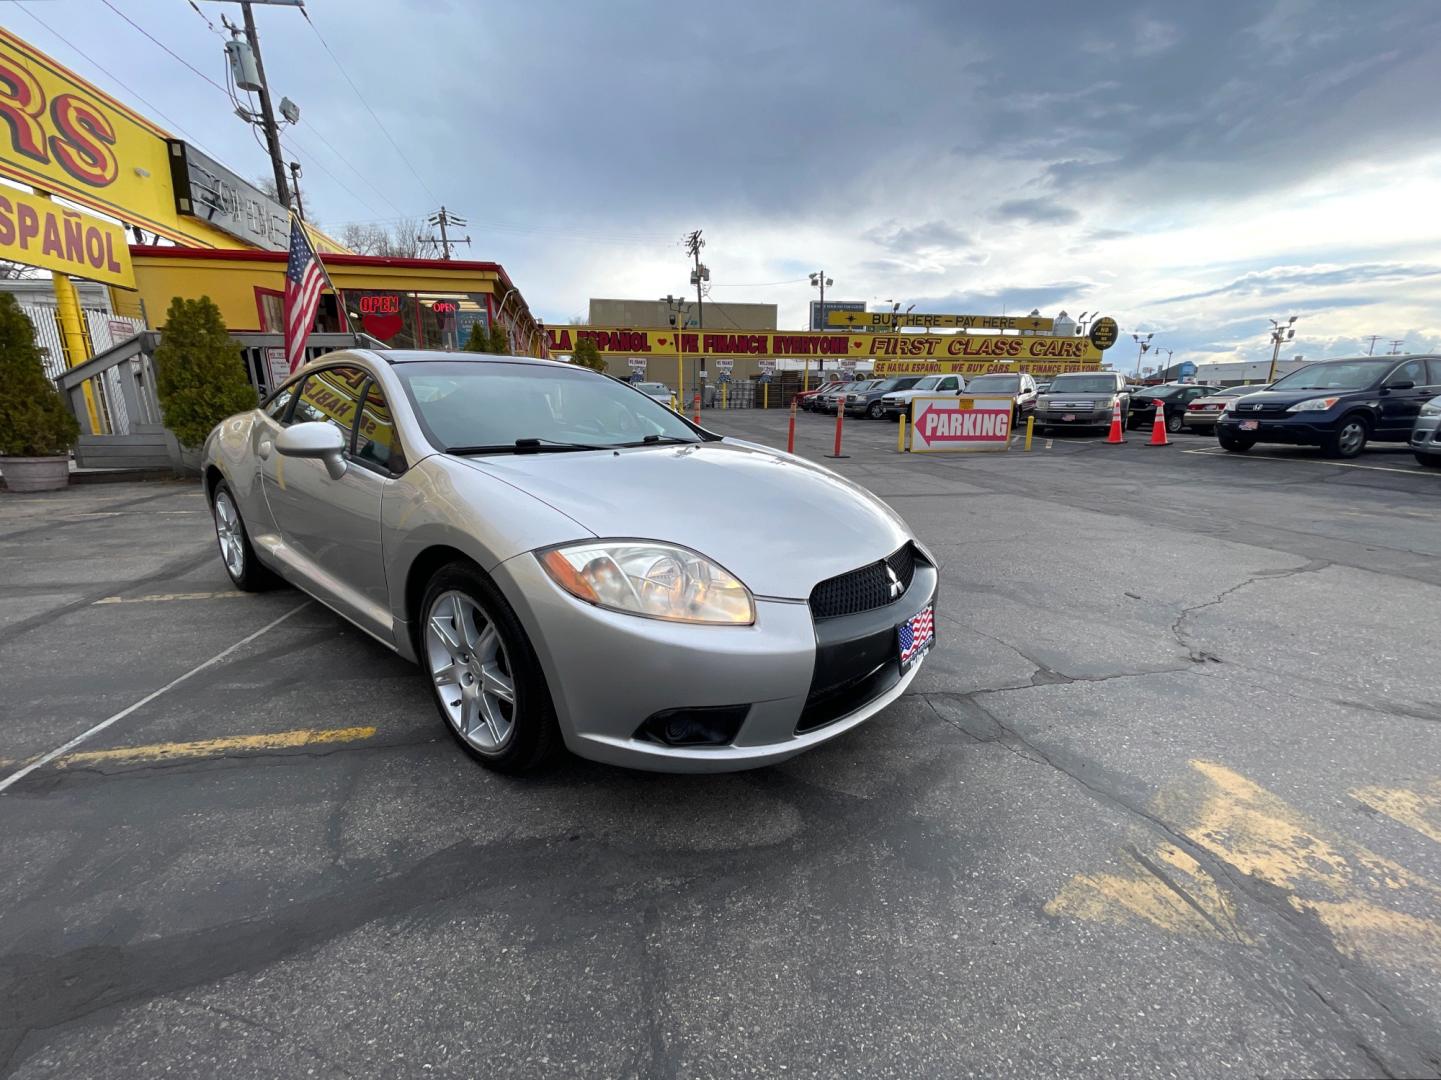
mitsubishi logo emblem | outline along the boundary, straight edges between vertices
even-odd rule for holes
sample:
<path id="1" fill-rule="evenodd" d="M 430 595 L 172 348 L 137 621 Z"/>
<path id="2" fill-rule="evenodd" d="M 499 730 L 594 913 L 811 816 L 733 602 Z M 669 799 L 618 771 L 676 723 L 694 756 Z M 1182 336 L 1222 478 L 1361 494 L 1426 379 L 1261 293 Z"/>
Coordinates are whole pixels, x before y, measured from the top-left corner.
<path id="1" fill-rule="evenodd" d="M 886 571 L 888 579 L 888 584 L 891 600 L 897 599 L 904 591 L 904 587 L 892 568 L 887 564 Z"/>

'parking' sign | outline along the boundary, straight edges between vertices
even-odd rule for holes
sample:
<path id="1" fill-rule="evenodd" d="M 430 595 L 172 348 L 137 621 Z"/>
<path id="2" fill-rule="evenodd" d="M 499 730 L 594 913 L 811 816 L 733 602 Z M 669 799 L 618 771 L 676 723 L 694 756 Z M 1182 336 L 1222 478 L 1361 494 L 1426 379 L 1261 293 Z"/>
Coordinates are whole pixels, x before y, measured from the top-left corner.
<path id="1" fill-rule="evenodd" d="M 967 452 L 1008 449 L 1015 400 L 1008 396 L 970 396 L 917 397 L 912 403 L 913 429 L 910 449 L 914 452 Z"/>

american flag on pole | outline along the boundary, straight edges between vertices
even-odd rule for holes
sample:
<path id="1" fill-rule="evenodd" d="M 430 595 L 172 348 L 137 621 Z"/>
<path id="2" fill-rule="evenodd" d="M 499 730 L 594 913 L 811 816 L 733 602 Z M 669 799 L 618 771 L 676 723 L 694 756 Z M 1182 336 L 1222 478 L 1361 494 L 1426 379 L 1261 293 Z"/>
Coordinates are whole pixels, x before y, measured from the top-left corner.
<path id="1" fill-rule="evenodd" d="M 934 622 L 933 607 L 928 607 L 901 625 L 898 631 L 900 654 L 900 663 L 903 668 L 930 646 L 934 639 Z"/>
<path id="2" fill-rule="evenodd" d="M 315 317 L 322 289 L 328 279 L 300 220 L 292 216 L 289 252 L 284 295 L 284 345 L 290 372 L 294 372 L 304 361 L 306 345 Z"/>

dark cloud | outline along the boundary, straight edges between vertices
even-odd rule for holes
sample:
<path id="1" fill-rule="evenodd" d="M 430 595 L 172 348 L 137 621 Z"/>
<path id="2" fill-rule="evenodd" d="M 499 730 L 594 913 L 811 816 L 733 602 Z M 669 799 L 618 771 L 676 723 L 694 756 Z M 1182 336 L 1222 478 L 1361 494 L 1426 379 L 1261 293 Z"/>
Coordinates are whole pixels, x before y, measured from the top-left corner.
<path id="1" fill-rule="evenodd" d="M 1060 204 L 1045 198 L 1029 198 L 1008 200 L 997 205 L 991 215 L 999 220 L 1033 224 L 1069 224 L 1080 220 L 1080 214 L 1074 208 Z"/>

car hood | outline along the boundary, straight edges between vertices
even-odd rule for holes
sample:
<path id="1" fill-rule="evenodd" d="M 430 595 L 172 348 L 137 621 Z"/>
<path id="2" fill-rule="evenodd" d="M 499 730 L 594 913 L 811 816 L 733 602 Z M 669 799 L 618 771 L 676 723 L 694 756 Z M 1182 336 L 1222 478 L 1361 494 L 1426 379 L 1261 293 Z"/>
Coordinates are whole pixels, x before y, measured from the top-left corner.
<path id="1" fill-rule="evenodd" d="M 1254 393 L 1237 400 L 1244 401 L 1249 405 L 1260 404 L 1267 407 L 1282 406 L 1289 406 L 1301 401 L 1318 398 L 1376 393 L 1375 389 L 1333 389 L 1290 390 L 1276 391 L 1271 390 Z"/>
<path id="2" fill-rule="evenodd" d="M 898 515 L 872 494 L 828 470 L 792 456 L 754 444 L 729 440 L 692 445 L 634 448 L 611 451 L 455 458 L 517 487 L 601 537 L 638 538 L 672 542 L 706 555 L 734 574 L 757 595 L 804 600 L 817 582 L 886 557 L 913 536 Z"/>
<path id="3" fill-rule="evenodd" d="M 1085 401 L 1108 400 L 1117 395 L 1119 391 L 1097 392 L 1062 392 L 1040 394 L 1037 398 L 1037 402 L 1066 401 Z"/>

